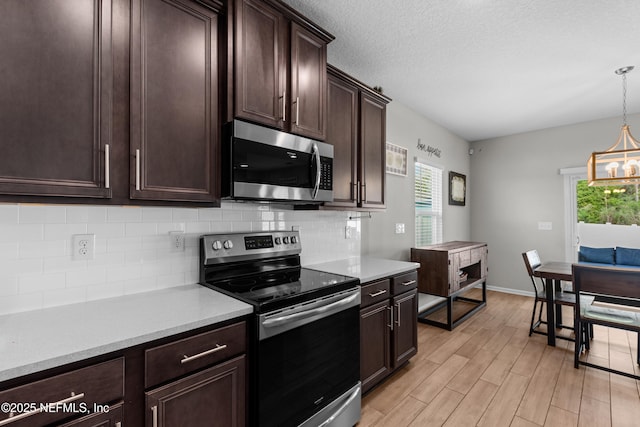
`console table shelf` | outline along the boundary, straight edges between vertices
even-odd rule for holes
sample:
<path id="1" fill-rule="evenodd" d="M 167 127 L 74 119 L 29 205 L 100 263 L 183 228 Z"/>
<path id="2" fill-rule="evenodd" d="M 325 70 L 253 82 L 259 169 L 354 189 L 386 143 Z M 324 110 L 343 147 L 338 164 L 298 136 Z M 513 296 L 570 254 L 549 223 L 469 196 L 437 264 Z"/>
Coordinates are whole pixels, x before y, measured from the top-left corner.
<path id="1" fill-rule="evenodd" d="M 418 289 L 421 295 L 439 297 L 435 299 L 431 298 L 432 303 L 427 305 L 419 306 L 418 321 L 451 330 L 470 316 L 486 305 L 486 293 L 487 259 L 488 251 L 486 243 L 457 241 L 453 241 L 440 244 L 420 247 L 411 249 L 411 260 L 420 263 Z M 463 296 L 467 291 L 478 286 L 482 286 L 482 299 L 476 299 Z"/>

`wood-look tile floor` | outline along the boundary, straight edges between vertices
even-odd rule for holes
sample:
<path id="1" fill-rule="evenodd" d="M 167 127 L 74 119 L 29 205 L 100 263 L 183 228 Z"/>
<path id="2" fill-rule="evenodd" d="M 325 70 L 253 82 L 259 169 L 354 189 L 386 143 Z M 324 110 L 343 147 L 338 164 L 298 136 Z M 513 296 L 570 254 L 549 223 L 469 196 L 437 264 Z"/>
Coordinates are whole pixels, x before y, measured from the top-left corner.
<path id="1" fill-rule="evenodd" d="M 640 382 L 621 376 L 582 366 L 577 371 L 573 366 L 573 342 L 559 339 L 556 347 L 548 346 L 544 335 L 527 336 L 533 302 L 533 298 L 488 291 L 488 305 L 452 331 L 418 323 L 418 353 L 410 362 L 363 398 L 360 427 L 451 426 L 597 426 L 640 426 Z M 636 373 L 640 371 L 635 363 L 637 351 L 635 333 L 596 326 L 588 358 L 597 363 Z M 569 324 L 572 316 L 570 308 L 563 315 Z"/>

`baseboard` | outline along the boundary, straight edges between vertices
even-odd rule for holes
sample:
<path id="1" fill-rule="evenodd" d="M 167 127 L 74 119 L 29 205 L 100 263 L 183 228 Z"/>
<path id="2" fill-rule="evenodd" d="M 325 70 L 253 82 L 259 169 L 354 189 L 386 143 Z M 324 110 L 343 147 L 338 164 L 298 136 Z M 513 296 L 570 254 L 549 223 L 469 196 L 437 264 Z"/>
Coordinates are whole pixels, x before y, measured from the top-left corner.
<path id="1" fill-rule="evenodd" d="M 517 295 L 530 297 L 534 297 L 534 293 L 532 291 L 516 290 L 518 289 L 506 288 L 500 287 L 487 285 L 487 290 Z"/>

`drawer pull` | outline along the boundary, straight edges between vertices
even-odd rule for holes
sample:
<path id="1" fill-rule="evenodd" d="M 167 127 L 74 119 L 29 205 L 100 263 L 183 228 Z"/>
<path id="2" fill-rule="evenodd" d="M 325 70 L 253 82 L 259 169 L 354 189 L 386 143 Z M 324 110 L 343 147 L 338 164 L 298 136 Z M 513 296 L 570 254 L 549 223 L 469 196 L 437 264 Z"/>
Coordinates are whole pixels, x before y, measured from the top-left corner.
<path id="1" fill-rule="evenodd" d="M 408 286 L 416 283 L 416 280 L 412 280 L 405 282 L 401 283 L 402 286 Z"/>
<path id="2" fill-rule="evenodd" d="M 388 291 L 385 289 L 383 289 L 373 293 L 369 293 L 368 295 L 373 298 L 384 294 Z"/>
<path id="3" fill-rule="evenodd" d="M 39 408 L 34 410 L 22 413 L 21 414 L 12 416 L 11 413 L 7 419 L 0 421 L 0 426 L 7 425 L 20 420 L 43 412 L 45 407 L 50 408 L 54 408 L 58 406 L 78 400 L 84 398 L 85 394 L 84 393 L 76 394 L 72 392 L 70 397 L 60 400 L 54 403 L 45 403 L 41 404 Z"/>
<path id="4" fill-rule="evenodd" d="M 183 359 L 181 359 L 181 363 L 183 364 L 194 360 L 208 355 L 225 349 L 227 348 L 227 345 L 222 345 L 216 344 L 216 347 L 212 349 L 205 351 L 195 355 L 191 356 L 184 355 Z"/>

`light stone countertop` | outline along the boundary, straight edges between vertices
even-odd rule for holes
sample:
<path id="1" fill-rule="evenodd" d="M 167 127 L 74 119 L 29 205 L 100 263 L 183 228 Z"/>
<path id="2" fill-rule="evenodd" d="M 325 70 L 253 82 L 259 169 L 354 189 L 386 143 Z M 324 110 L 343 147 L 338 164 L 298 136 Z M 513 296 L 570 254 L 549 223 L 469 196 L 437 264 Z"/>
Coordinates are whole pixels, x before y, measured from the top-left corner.
<path id="1" fill-rule="evenodd" d="M 420 263 L 391 260 L 369 257 L 353 257 L 342 260 L 303 266 L 306 268 L 325 271 L 336 274 L 340 274 L 359 278 L 362 284 L 383 278 L 416 270 L 420 267 Z"/>
<path id="2" fill-rule="evenodd" d="M 112 298 L 0 316 L 0 382 L 10 379 L 89 358 L 243 316 L 253 312 L 253 306 L 197 284 Z"/>

